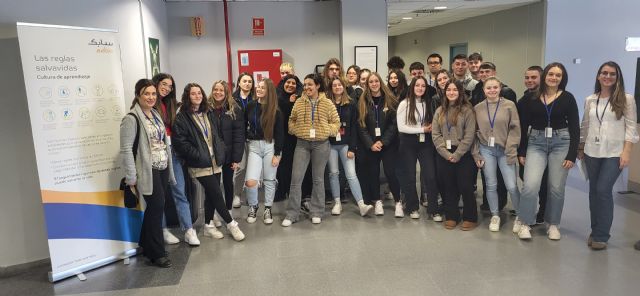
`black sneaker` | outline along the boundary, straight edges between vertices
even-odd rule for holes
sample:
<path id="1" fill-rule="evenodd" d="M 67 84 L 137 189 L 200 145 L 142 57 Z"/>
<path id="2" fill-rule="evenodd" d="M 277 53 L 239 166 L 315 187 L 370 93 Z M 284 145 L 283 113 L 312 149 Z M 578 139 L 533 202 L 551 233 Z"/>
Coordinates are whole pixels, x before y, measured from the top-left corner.
<path id="1" fill-rule="evenodd" d="M 265 209 L 263 215 L 263 220 L 264 224 L 272 224 L 273 222 L 272 214 L 271 211 L 271 207 L 265 207 Z"/>
<path id="2" fill-rule="evenodd" d="M 151 259 L 151 263 L 155 266 L 162 268 L 168 268 L 172 266 L 172 264 L 168 257 L 160 257 L 160 258 L 152 260 Z"/>
<path id="3" fill-rule="evenodd" d="M 248 213 L 246 221 L 249 223 L 254 223 L 256 222 L 257 212 L 257 206 L 249 206 L 248 211 Z"/>

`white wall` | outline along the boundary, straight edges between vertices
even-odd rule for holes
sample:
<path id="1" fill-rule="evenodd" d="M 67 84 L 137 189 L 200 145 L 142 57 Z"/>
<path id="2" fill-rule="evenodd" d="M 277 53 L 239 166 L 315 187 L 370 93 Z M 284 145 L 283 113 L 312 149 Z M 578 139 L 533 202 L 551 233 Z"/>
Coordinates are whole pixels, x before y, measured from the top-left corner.
<path id="1" fill-rule="evenodd" d="M 133 87 L 136 80 L 146 76 L 145 67 L 143 38 L 139 2 L 135 0 L 99 0 L 85 1 L 63 0 L 52 1 L 44 0 L 2 0 L 2 8 L 0 12 L 0 54 L 3 58 L 3 65 L 0 69 L 0 79 L 3 91 L 0 95 L 0 102 L 11 108 L 0 108 L 0 128 L 3 138 L 11 140 L 3 142 L 0 158 L 0 225 L 0 268 L 43 259 L 49 257 L 32 140 L 26 98 L 15 34 L 15 22 L 26 22 L 111 29 L 119 30 L 125 93 L 133 94 Z M 161 49 L 164 58 L 161 62 L 163 68 L 169 66 L 166 30 L 165 3 L 160 0 L 147 0 L 141 5 L 148 34 L 160 39 Z M 126 95 L 127 105 L 131 100 L 133 95 Z"/>
<path id="2" fill-rule="evenodd" d="M 315 65 L 323 64 L 330 58 L 339 56 L 339 19 L 340 15 L 338 2 L 228 2 L 230 42 L 231 42 L 233 81 L 238 77 L 237 49 L 283 49 L 283 61 L 294 63 L 297 76 L 303 76 L 313 71 Z M 182 92 L 182 86 L 189 82 L 198 82 L 209 92 L 213 80 L 228 80 L 223 6 L 222 2 L 184 2 L 180 3 L 170 2 L 167 6 L 169 40 L 171 49 L 170 58 L 172 74 L 178 83 L 178 92 Z M 198 39 L 190 35 L 189 18 L 195 16 L 204 17 L 206 35 Z M 259 37 L 251 36 L 251 17 L 265 17 L 265 36 Z"/>
<path id="3" fill-rule="evenodd" d="M 382 77 L 386 77 L 387 69 L 386 62 L 387 64 L 389 53 L 389 43 L 387 29 L 387 8 L 386 1 L 382 0 L 341 0 L 341 26 L 342 36 L 341 45 L 342 61 L 345 69 L 354 63 L 354 46 L 377 46 L 378 50 L 377 72 L 382 73 Z"/>
<path id="4" fill-rule="evenodd" d="M 426 57 L 430 54 L 436 52 L 442 56 L 444 65 L 449 69 L 449 49 L 451 44 L 468 43 L 468 53 L 479 52 L 483 55 L 484 61 L 490 61 L 496 64 L 499 78 L 505 83 L 515 90 L 518 95 L 522 94 L 525 88 L 523 84 L 524 69 L 532 65 L 539 65 L 543 62 L 544 22 L 544 2 L 528 5 L 468 19 L 406 34 L 390 37 L 390 49 L 389 56 L 397 55 L 403 58 L 406 64 L 404 71 L 408 73 L 408 66 L 415 61 L 419 61 L 426 65 Z"/>

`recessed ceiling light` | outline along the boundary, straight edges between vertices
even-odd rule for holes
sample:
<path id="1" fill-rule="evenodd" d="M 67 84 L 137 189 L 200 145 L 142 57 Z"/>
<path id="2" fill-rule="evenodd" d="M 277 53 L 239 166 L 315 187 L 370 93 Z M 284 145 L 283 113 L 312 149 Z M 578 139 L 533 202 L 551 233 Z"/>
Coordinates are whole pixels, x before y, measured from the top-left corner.
<path id="1" fill-rule="evenodd" d="M 414 18 L 410 17 L 404 17 L 401 19 L 406 20 L 410 20 Z"/>
<path id="2" fill-rule="evenodd" d="M 436 10 L 444 10 L 448 8 L 445 6 L 438 6 L 433 8 Z"/>

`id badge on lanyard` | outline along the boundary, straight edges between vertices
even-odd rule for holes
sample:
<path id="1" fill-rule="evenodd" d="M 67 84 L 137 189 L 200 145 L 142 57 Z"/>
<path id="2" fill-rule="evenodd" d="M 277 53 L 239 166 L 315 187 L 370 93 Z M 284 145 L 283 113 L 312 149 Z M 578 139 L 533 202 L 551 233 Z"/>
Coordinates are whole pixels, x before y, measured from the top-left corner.
<path id="1" fill-rule="evenodd" d="M 446 141 L 446 149 L 450 149 L 448 150 L 452 149 L 452 141 L 448 139 Z"/>
<path id="2" fill-rule="evenodd" d="M 424 143 L 425 141 L 425 135 L 426 134 L 423 133 L 419 134 L 419 141 L 420 143 Z"/>
<path id="3" fill-rule="evenodd" d="M 490 147 L 494 147 L 495 145 L 495 137 L 491 136 L 490 138 L 489 136 L 488 146 Z"/>
<path id="4" fill-rule="evenodd" d="M 376 137 L 380 137 L 381 135 L 381 129 L 378 127 L 376 127 L 375 130 L 375 135 Z"/>
<path id="5" fill-rule="evenodd" d="M 310 128 L 310 138 L 315 138 L 316 136 L 316 131 L 313 127 L 311 130 Z"/>
<path id="6" fill-rule="evenodd" d="M 546 127 L 545 130 L 545 137 L 548 138 L 552 138 L 553 134 L 553 128 L 551 127 Z"/>

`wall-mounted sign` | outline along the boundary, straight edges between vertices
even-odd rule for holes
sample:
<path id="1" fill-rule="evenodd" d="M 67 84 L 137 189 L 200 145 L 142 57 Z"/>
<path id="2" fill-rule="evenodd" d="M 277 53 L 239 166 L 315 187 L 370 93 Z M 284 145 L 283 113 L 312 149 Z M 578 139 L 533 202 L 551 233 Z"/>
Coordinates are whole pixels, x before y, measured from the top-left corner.
<path id="1" fill-rule="evenodd" d="M 265 32 L 264 18 L 262 17 L 255 17 L 253 18 L 252 19 L 252 36 L 264 36 Z"/>
<path id="2" fill-rule="evenodd" d="M 150 56 L 151 72 L 152 76 L 154 76 L 160 73 L 160 65 L 159 44 L 159 40 L 154 38 L 149 38 L 149 52 Z"/>
<path id="3" fill-rule="evenodd" d="M 192 36 L 199 38 L 205 34 L 205 29 L 204 18 L 200 16 L 195 16 L 197 17 L 191 17 L 190 20 L 190 24 Z"/>
<path id="4" fill-rule="evenodd" d="M 628 51 L 640 51 L 640 37 L 627 37 L 626 39 L 626 43 L 625 50 Z"/>

